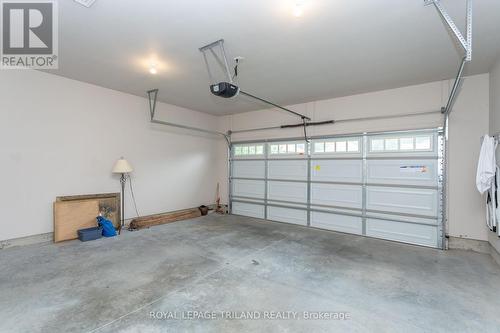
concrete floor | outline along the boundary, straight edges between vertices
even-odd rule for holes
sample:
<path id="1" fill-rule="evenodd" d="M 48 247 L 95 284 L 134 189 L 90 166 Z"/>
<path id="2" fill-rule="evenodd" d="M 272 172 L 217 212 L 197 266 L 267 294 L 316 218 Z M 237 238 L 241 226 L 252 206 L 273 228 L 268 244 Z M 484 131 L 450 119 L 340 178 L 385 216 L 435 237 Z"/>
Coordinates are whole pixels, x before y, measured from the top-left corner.
<path id="1" fill-rule="evenodd" d="M 500 269 L 488 255 L 459 251 L 442 251 L 240 217 L 212 215 L 205 217 L 134 232 L 126 232 L 120 237 L 83 243 L 76 241 L 55 245 L 40 245 L 0 250 L 0 332 L 207 332 L 269 331 L 277 332 L 500 332 Z M 348 313 L 348 320 L 305 320 L 304 312 L 312 315 L 320 313 Z M 260 320 L 224 319 L 219 311 L 250 312 Z M 187 311 L 214 312 L 217 320 L 181 318 L 198 315 Z M 277 316 L 287 311 L 296 311 L 298 319 L 268 319 L 272 315 Z M 177 319 L 160 319 L 158 312 L 165 316 L 177 316 Z M 155 311 L 157 318 L 150 318 Z"/>

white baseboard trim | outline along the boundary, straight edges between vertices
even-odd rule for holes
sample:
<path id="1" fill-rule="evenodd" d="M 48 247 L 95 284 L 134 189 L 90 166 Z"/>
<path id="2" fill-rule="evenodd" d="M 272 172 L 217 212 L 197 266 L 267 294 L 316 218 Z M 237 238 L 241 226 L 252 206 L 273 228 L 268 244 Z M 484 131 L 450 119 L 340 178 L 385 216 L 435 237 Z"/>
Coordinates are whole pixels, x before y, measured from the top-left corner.
<path id="1" fill-rule="evenodd" d="M 53 233 L 47 233 L 18 238 L 8 240 L 4 240 L 0 241 L 0 250 L 13 247 L 19 246 L 23 246 L 36 244 L 49 243 L 53 243 Z"/>
<path id="2" fill-rule="evenodd" d="M 500 264 L 500 254 L 496 249 L 496 248 L 490 245 L 490 249 L 491 249 L 490 253 L 493 258 L 497 263 L 499 266 Z"/>
<path id="3" fill-rule="evenodd" d="M 490 254 L 495 261 L 500 265 L 500 254 L 489 242 L 485 241 L 462 238 L 454 237 L 449 237 L 448 242 L 448 248 L 452 250 L 465 250 L 477 252 L 479 253 Z M 0 241 L 0 250 L 18 246 L 22 246 L 45 243 L 53 243 L 53 232 L 43 234 L 35 235 L 13 239 Z M 126 228 L 128 225 L 132 219 L 125 220 Z"/>
<path id="4" fill-rule="evenodd" d="M 48 233 L 41 234 L 6 240 L 0 240 L 0 250 L 18 246 L 23 246 L 28 245 L 48 243 L 54 243 L 54 235 L 52 231 Z M 135 218 L 128 218 L 124 220 L 124 225 L 123 229 L 128 229 L 131 221 Z M 215 210 L 215 205 L 209 205 L 208 207 Z M 197 207 L 191 208 L 196 209 Z"/>
<path id="5" fill-rule="evenodd" d="M 471 239 L 452 237 L 449 237 L 448 243 L 449 249 L 474 251 L 475 252 L 492 255 L 491 256 L 498 265 L 500 265 L 500 254 L 488 241 L 484 241 Z"/>
<path id="6" fill-rule="evenodd" d="M 489 242 L 486 241 L 454 237 L 449 237 L 448 242 L 448 248 L 452 250 L 465 250 L 472 251 L 480 253 L 490 254 L 491 251 Z"/>

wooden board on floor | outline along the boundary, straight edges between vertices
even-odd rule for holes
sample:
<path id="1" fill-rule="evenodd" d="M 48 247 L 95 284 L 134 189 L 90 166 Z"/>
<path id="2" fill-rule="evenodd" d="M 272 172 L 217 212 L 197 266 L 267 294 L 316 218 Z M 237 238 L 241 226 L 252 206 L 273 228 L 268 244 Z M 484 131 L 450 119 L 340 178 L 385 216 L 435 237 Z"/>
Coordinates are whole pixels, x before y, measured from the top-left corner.
<path id="1" fill-rule="evenodd" d="M 131 221 L 130 225 L 130 229 L 137 229 L 146 228 L 152 226 L 164 224 L 193 218 L 200 217 L 202 212 L 197 208 L 193 208 L 195 209 L 191 209 L 162 214 L 159 214 L 145 217 L 137 218 Z"/>
<path id="2" fill-rule="evenodd" d="M 57 242 L 74 239 L 78 238 L 77 230 L 97 226 L 96 218 L 99 213 L 99 200 L 78 200 L 74 201 L 58 201 L 54 202 L 54 241 Z"/>

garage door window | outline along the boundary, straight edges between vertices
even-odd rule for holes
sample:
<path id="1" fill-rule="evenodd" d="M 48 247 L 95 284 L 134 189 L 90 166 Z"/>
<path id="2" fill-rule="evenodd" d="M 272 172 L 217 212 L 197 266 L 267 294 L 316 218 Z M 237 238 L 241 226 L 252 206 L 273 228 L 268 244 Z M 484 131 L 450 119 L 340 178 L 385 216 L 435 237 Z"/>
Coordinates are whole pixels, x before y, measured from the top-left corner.
<path id="1" fill-rule="evenodd" d="M 234 156 L 237 157 L 254 157 L 259 156 L 259 157 L 264 155 L 264 145 L 239 145 L 234 147 Z"/>
<path id="2" fill-rule="evenodd" d="M 415 138 L 415 149 L 418 150 L 431 150 L 432 145 L 431 142 L 431 137 L 429 136 L 420 136 Z"/>
<path id="3" fill-rule="evenodd" d="M 306 147 L 305 143 L 289 143 L 283 142 L 285 143 L 273 143 L 269 145 L 269 154 L 272 155 L 302 155 L 306 154 Z"/>
<path id="4" fill-rule="evenodd" d="M 332 140 L 318 141 L 314 142 L 313 147 L 313 154 L 331 154 L 354 153 L 360 153 L 360 139 L 354 139 L 348 138 L 350 139 L 342 139 Z"/>
<path id="5" fill-rule="evenodd" d="M 381 153 L 386 152 L 420 152 L 431 151 L 433 150 L 432 143 L 433 135 L 416 135 L 414 136 L 388 137 L 382 138 L 376 137 L 370 139 L 370 152 L 377 152 Z"/>

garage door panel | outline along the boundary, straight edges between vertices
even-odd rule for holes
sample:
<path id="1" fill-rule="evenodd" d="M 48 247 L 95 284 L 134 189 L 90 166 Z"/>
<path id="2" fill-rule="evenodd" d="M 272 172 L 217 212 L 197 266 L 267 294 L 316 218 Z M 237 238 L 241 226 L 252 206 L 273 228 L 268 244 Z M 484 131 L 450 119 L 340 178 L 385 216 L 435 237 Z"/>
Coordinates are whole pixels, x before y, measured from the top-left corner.
<path id="1" fill-rule="evenodd" d="M 269 220 L 282 222 L 295 224 L 302 225 L 307 225 L 307 211 L 305 210 L 292 209 L 288 208 L 269 206 L 268 209 L 268 213 L 267 217 Z"/>
<path id="2" fill-rule="evenodd" d="M 313 211 L 320 211 L 325 213 L 329 213 L 341 215 L 345 215 L 350 216 L 348 215 L 356 214 L 361 215 L 362 213 L 362 209 L 354 208 L 348 208 L 334 207 L 324 206 L 312 205 L 310 206 Z"/>
<path id="3" fill-rule="evenodd" d="M 265 161 L 233 161 L 233 177 L 240 178 L 258 178 L 262 179 L 265 178 Z"/>
<path id="4" fill-rule="evenodd" d="M 291 160 L 273 160 L 268 162 L 268 178 L 271 179 L 296 180 L 307 180 L 307 161 L 303 160 L 299 161 Z"/>
<path id="5" fill-rule="evenodd" d="M 429 189 L 391 188 L 393 187 L 367 187 L 367 209 L 380 211 L 429 216 L 437 216 L 438 191 Z"/>
<path id="6" fill-rule="evenodd" d="M 300 202 L 304 203 L 307 202 L 307 183 L 290 182 L 286 182 L 268 181 L 268 199 L 271 200 L 287 201 L 294 202 Z"/>
<path id="7" fill-rule="evenodd" d="M 404 222 L 421 224 L 425 224 L 433 226 L 438 226 L 438 217 L 433 218 L 417 217 L 408 215 L 408 216 L 404 215 L 392 214 L 372 212 L 368 212 L 368 217 L 377 220 L 396 220 L 404 223 Z"/>
<path id="8" fill-rule="evenodd" d="M 318 228 L 349 233 L 356 234 L 362 234 L 362 218 L 360 217 L 347 216 L 343 215 L 327 213 L 319 212 L 311 212 L 311 226 Z"/>
<path id="9" fill-rule="evenodd" d="M 362 182 L 362 160 L 311 160 L 311 180 L 316 181 L 346 182 Z"/>
<path id="10" fill-rule="evenodd" d="M 235 179 L 233 182 L 233 196 L 248 197 L 255 198 L 259 198 L 263 199 L 265 195 L 265 182 L 258 180 L 250 180 Z"/>
<path id="11" fill-rule="evenodd" d="M 437 226 L 405 223 L 384 220 L 372 219 L 367 219 L 366 224 L 366 235 L 368 236 L 390 240 L 433 247 L 437 247 L 438 233 Z"/>
<path id="12" fill-rule="evenodd" d="M 336 231 L 438 248 L 442 242 L 441 195 L 442 187 L 440 182 L 442 138 L 436 129 L 419 131 L 401 131 L 367 134 L 353 138 L 347 138 L 343 136 L 316 138 L 308 145 L 301 140 L 299 149 L 297 141 L 275 140 L 271 143 L 249 144 L 257 147 L 269 147 L 260 151 L 260 156 L 253 157 L 242 148 L 241 154 L 232 161 L 232 181 L 233 213 L 242 215 Z"/>
<path id="13" fill-rule="evenodd" d="M 437 180 L 438 160 L 367 160 L 367 183 L 392 184 L 403 184 L 425 186 L 436 186 L 438 182 Z"/>
<path id="14" fill-rule="evenodd" d="M 265 206 L 263 205 L 254 204 L 239 202 L 233 202 L 232 207 L 232 213 L 236 215 L 239 215 L 252 217 L 264 219 L 265 217 L 265 212 L 264 214 Z"/>
<path id="15" fill-rule="evenodd" d="M 313 184 L 311 186 L 311 204 L 334 206 L 353 208 L 362 208 L 362 187 L 355 185 L 322 184 Z"/>

